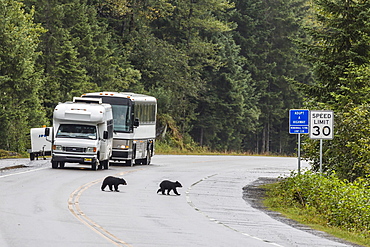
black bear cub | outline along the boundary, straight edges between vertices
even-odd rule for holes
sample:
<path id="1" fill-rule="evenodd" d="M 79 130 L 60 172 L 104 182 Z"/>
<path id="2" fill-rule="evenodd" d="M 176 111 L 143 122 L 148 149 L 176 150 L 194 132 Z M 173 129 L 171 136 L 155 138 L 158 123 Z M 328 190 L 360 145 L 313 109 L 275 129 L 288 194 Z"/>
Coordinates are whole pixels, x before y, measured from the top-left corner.
<path id="1" fill-rule="evenodd" d="M 160 187 L 157 192 L 162 192 L 163 196 L 165 194 L 165 190 L 167 190 L 167 195 L 169 195 L 171 190 L 173 190 L 176 195 L 181 195 L 177 192 L 176 188 L 178 187 L 182 187 L 182 186 L 178 181 L 174 182 L 172 182 L 168 180 L 165 180 L 161 182 L 159 186 L 161 186 Z"/>
<path id="2" fill-rule="evenodd" d="M 119 192 L 118 187 L 119 184 L 126 185 L 127 185 L 126 181 L 122 178 L 115 177 L 111 176 L 109 176 L 104 179 L 104 180 L 101 187 L 101 189 L 103 192 L 105 188 L 107 185 L 112 192 L 113 190 L 113 185 L 116 192 Z"/>

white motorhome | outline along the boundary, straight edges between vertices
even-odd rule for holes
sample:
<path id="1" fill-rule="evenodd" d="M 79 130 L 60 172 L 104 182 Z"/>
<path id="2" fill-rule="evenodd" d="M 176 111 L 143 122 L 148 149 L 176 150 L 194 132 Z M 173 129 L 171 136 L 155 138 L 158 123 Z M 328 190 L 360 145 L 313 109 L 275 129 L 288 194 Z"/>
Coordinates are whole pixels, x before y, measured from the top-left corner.
<path id="1" fill-rule="evenodd" d="M 85 93 L 82 97 L 102 99 L 102 103 L 107 103 L 112 106 L 114 123 L 113 138 L 113 150 L 111 160 L 116 161 L 125 161 L 125 163 L 130 165 L 137 164 L 144 164 L 149 165 L 155 149 L 156 127 L 157 99 L 151 96 L 129 92 L 95 92 L 93 93 Z"/>
<path id="2" fill-rule="evenodd" d="M 112 153 L 113 127 L 113 117 L 111 104 L 103 104 L 101 99 L 94 99 L 84 98 L 83 102 L 76 102 L 80 98 L 74 98 L 73 102 L 60 103 L 55 107 L 53 117 L 53 128 L 46 128 L 45 135 L 52 136 L 52 168 L 63 168 L 67 162 L 85 164 L 91 165 L 93 170 L 100 168 L 108 169 L 109 165 L 109 160 Z"/>

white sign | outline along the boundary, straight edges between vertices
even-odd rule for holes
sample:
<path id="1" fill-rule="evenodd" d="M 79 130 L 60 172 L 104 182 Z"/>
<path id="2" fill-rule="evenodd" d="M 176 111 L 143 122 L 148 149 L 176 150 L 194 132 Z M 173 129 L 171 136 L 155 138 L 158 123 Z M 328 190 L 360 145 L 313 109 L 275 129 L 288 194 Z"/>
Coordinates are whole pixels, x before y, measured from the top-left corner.
<path id="1" fill-rule="evenodd" d="M 310 128 L 309 137 L 312 139 L 333 139 L 334 135 L 334 115 L 333 111 L 327 110 L 323 110 L 319 111 L 310 111 Z"/>

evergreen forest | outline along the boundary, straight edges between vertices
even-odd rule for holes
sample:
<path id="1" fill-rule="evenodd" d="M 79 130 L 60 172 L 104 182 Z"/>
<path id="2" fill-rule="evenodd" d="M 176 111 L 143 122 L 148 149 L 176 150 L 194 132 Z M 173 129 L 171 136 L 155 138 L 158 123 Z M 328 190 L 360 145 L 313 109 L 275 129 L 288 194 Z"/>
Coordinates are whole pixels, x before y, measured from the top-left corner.
<path id="1" fill-rule="evenodd" d="M 101 91 L 125 91 L 154 95 L 158 101 L 158 141 L 187 150 L 197 145 L 213 151 L 290 155 L 296 153 L 297 135 L 289 135 L 289 109 L 318 109 L 333 110 L 335 114 L 335 139 L 324 142 L 324 171 L 334 171 L 351 180 L 369 173 L 370 144 L 369 109 L 370 1 L 364 0 L 137 0 L 0 0 L 0 150 L 24 151 L 29 147 L 29 129 L 51 124 L 53 108 L 60 102 L 69 101 L 83 93 Z M 304 137 L 303 156 L 312 161 L 315 170 L 318 164 L 318 142 Z"/>

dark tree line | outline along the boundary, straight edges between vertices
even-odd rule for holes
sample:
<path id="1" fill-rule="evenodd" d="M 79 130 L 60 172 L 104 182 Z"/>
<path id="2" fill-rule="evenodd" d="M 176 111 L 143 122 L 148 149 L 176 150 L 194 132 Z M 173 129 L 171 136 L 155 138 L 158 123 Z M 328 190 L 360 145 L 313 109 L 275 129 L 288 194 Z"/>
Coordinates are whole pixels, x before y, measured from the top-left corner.
<path id="1" fill-rule="evenodd" d="M 303 28 L 309 8 L 306 1 L 286 0 L 238 0 L 231 2 L 224 0 L 28 0 L 20 1 L 0 0 L 0 10 L 3 20 L 0 24 L 0 86 L 1 90 L 0 109 L 0 148 L 9 150 L 22 151 L 27 147 L 29 128 L 50 124 L 53 109 L 58 102 L 67 101 L 86 92 L 97 91 L 130 91 L 157 96 L 159 107 L 158 119 L 160 130 L 167 130 L 166 135 L 161 136 L 163 142 L 185 148 L 195 143 L 213 150 L 289 154 L 294 153 L 296 137 L 288 134 L 288 109 L 302 107 L 302 98 L 296 82 L 307 84 L 312 82 L 311 66 L 299 56 L 300 48 L 297 43 L 307 38 Z"/>

